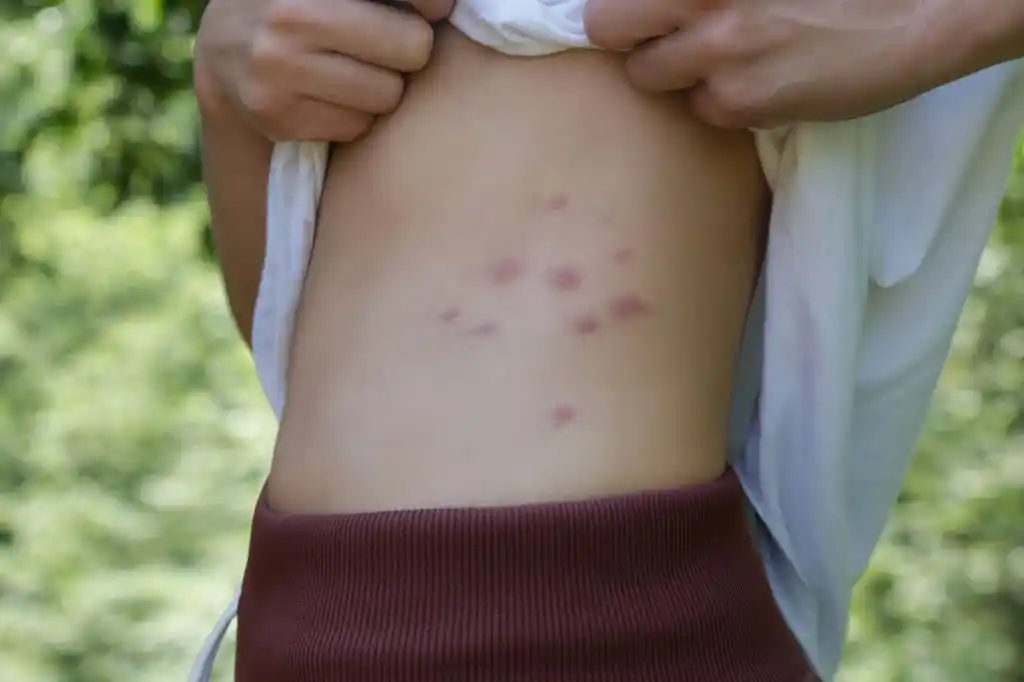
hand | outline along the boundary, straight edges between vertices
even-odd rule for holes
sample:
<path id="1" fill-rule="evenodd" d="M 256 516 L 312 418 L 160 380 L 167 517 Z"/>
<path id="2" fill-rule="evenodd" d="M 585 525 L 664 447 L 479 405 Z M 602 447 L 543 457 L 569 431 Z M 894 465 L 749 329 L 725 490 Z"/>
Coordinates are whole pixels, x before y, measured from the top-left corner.
<path id="1" fill-rule="evenodd" d="M 455 0 L 408 0 L 409 11 L 366 0 L 211 0 L 200 24 L 195 51 L 195 89 L 204 115 L 228 113 L 239 116 L 265 137 L 274 140 L 319 140 L 345 142 L 358 138 L 371 127 L 376 116 L 390 112 L 399 104 L 404 88 L 403 74 L 418 71 L 428 63 L 433 43 L 433 28 L 430 23 L 448 16 Z"/>
<path id="2" fill-rule="evenodd" d="M 696 116 L 719 127 L 767 127 L 798 120 L 836 120 L 870 114 L 900 103 L 981 66 L 968 64 L 966 40 L 962 38 L 966 8 L 978 0 L 739 0 L 590 0 L 583 15 L 590 39 L 601 47 L 630 51 L 627 60 L 628 76 L 637 87 L 651 91 L 685 90 Z"/>

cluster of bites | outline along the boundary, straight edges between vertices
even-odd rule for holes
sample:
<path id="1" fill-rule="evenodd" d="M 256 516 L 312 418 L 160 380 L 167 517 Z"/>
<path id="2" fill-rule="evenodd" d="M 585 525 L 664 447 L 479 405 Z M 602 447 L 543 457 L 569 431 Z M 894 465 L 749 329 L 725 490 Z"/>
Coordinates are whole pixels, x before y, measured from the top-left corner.
<path id="1" fill-rule="evenodd" d="M 638 294 L 631 292 L 621 292 L 607 299 L 602 309 L 584 310 L 567 320 L 567 330 L 576 335 L 585 337 L 597 334 L 609 323 L 630 321 L 648 315 L 651 311 L 649 306 Z M 530 264 L 524 259 L 506 255 L 486 265 L 487 280 L 494 286 L 509 286 L 530 275 Z M 542 275 L 547 285 L 556 293 L 570 295 L 583 289 L 585 284 L 585 274 L 579 266 L 569 263 L 563 263 L 547 269 Z M 472 338 L 487 338 L 497 336 L 502 330 L 496 321 L 486 320 L 466 327 L 462 334 Z M 577 420 L 577 410 L 566 403 L 553 408 L 550 413 L 551 422 L 557 430 Z M 634 261 L 634 253 L 629 248 L 621 248 L 609 255 L 610 262 L 618 266 L 627 266 Z M 440 319 L 445 325 L 455 325 L 463 321 L 463 312 L 458 306 L 452 306 L 441 312 Z M 556 195 L 547 202 L 547 209 L 558 213 L 567 209 L 568 199 L 563 195 Z"/>

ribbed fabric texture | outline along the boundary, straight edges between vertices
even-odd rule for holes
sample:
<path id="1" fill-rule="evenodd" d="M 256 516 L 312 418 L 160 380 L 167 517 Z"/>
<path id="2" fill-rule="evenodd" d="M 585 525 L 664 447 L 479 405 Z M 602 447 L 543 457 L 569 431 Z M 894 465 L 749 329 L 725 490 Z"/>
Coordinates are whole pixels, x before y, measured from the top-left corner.
<path id="1" fill-rule="evenodd" d="M 236 682 L 778 682 L 806 682 L 814 676 L 776 607 L 748 527 L 741 488 L 731 471 L 715 482 L 678 491 L 647 493 L 587 501 L 502 508 L 422 510 L 332 516 L 280 514 L 270 509 L 262 495 L 256 510 L 249 557 L 239 607 Z"/>

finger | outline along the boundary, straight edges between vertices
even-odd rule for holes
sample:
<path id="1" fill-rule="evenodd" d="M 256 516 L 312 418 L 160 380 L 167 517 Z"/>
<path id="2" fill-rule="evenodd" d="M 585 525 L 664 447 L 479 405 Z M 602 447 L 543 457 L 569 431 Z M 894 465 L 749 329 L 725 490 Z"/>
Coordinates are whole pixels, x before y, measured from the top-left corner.
<path id="1" fill-rule="evenodd" d="M 642 45 L 631 52 L 626 65 L 628 75 L 632 83 L 641 90 L 661 92 L 688 88 L 717 70 L 727 58 L 729 47 L 716 21 L 700 20 L 685 28 Z"/>
<path id="2" fill-rule="evenodd" d="M 598 47 L 611 50 L 628 50 L 647 40 L 669 34 L 683 26 L 691 4 L 696 3 L 679 0 L 588 0 L 583 15 L 585 30 L 590 41 Z"/>
<path id="3" fill-rule="evenodd" d="M 404 80 L 398 73 L 336 53 L 316 53 L 304 56 L 300 62 L 287 62 L 280 75 L 282 82 L 295 84 L 301 95 L 353 110 L 379 115 L 393 111 L 400 101 L 404 88 Z"/>
<path id="4" fill-rule="evenodd" d="M 689 110 L 700 120 L 714 127 L 726 129 L 734 129 L 740 125 L 735 116 L 718 102 L 706 84 L 701 83 L 686 92 L 685 96 Z"/>
<path id="5" fill-rule="evenodd" d="M 409 4 L 422 16 L 430 22 L 435 22 L 447 18 L 451 13 L 454 7 L 455 0 L 408 0 Z"/>
<path id="6" fill-rule="evenodd" d="M 283 90 L 279 88 L 266 86 L 267 79 L 246 80 L 247 85 L 239 90 L 239 102 L 242 110 L 254 127 L 267 137 L 275 141 L 288 140 L 321 140 L 346 141 L 358 130 L 369 125 L 375 115 L 365 105 L 360 109 L 343 105 L 331 99 L 322 99 L 305 93 L 309 91 Z M 345 96 L 338 96 L 336 92 L 345 90 L 318 84 L 316 91 L 324 90 L 334 100 L 346 101 Z M 303 82 L 308 79 L 308 69 L 302 77 L 291 77 L 290 81 Z M 347 101 L 360 101 L 350 95 Z M 387 109 L 381 103 L 378 109 Z M 401 96 L 400 90 L 397 99 Z"/>
<path id="7" fill-rule="evenodd" d="M 455 0 L 367 0 L 383 5 L 406 11 L 416 12 L 426 20 L 432 22 L 447 18 L 454 8 Z"/>
<path id="8" fill-rule="evenodd" d="M 364 62 L 403 72 L 415 72 L 424 67 L 429 59 L 433 41 L 433 28 L 424 18 L 414 13 L 363 0 L 279 0 L 268 12 L 267 23 L 275 30 L 298 37 L 314 49 L 340 52 Z"/>
<path id="9" fill-rule="evenodd" d="M 714 83 L 701 83 L 685 93 L 688 108 L 697 118 L 714 127 L 728 129 L 770 128 L 780 124 L 784 120 L 774 115 L 766 105 L 751 97 L 749 92 L 737 93 L 728 88 L 716 87 Z"/>
<path id="10" fill-rule="evenodd" d="M 371 129 L 375 117 L 370 114 L 311 99 L 304 99 L 294 103 L 289 112 L 290 118 L 285 122 L 273 125 L 263 133 L 276 142 L 297 140 L 306 141 L 351 142 L 365 135 Z"/>

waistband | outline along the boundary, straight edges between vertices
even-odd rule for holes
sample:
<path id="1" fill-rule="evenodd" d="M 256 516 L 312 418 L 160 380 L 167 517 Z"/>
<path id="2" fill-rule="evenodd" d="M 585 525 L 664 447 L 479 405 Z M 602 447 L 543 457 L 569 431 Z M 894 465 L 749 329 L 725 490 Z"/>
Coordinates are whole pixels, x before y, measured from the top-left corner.
<path id="1" fill-rule="evenodd" d="M 250 554 L 240 597 L 236 673 L 237 682 L 434 682 L 573 681 L 806 682 L 811 670 L 775 605 L 747 524 L 743 493 L 731 471 L 713 482 L 680 490 L 643 493 L 585 501 L 510 507 L 398 511 L 345 515 L 282 514 L 271 509 L 262 494 L 254 516 Z"/>

